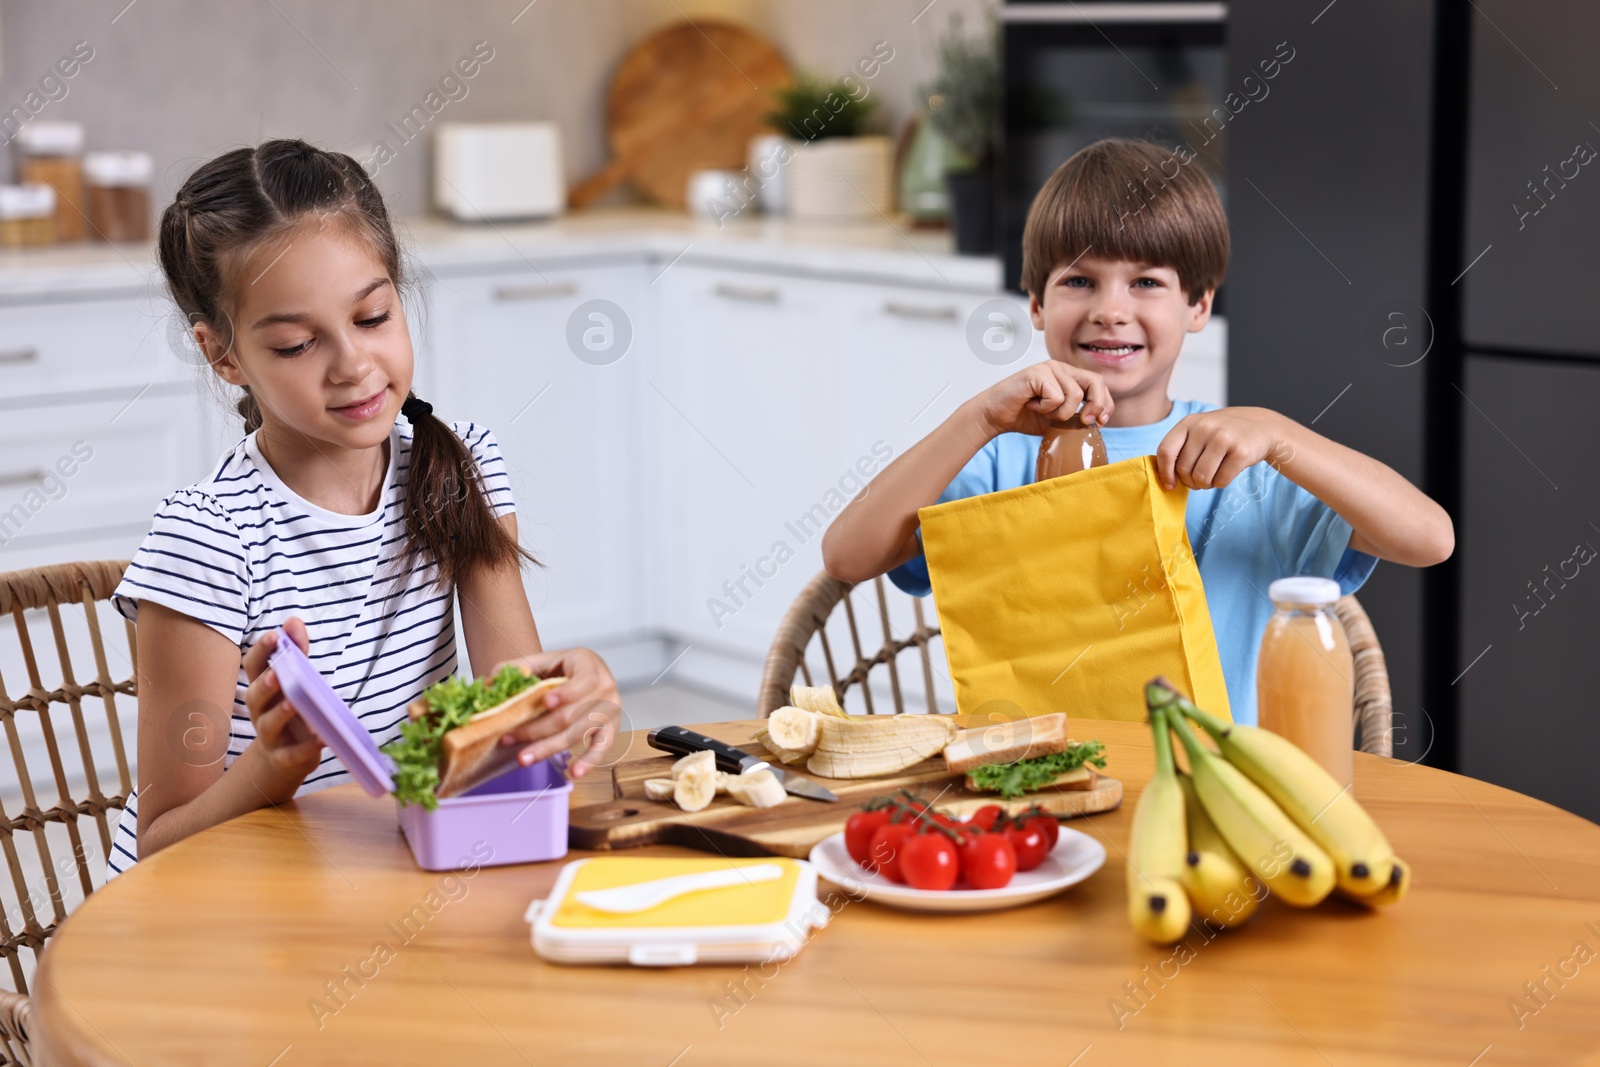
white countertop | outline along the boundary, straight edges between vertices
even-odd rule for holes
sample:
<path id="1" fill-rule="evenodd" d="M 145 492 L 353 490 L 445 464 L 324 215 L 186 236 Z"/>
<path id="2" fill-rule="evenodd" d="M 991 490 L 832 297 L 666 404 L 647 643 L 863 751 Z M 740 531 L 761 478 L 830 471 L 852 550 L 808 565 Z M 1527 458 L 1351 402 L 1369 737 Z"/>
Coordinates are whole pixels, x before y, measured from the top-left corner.
<path id="1" fill-rule="evenodd" d="M 948 231 L 914 231 L 901 222 L 825 226 L 758 217 L 730 220 L 723 225 L 660 209 L 622 208 L 578 213 L 543 222 L 461 224 L 434 216 L 398 220 L 397 229 L 408 251 L 428 270 L 442 274 L 564 260 L 644 257 L 664 264 L 679 258 L 686 263 L 810 275 L 836 280 L 856 279 L 971 292 L 997 292 L 1001 285 L 1001 265 L 996 258 L 954 256 Z M 0 251 L 0 301 L 118 295 L 162 285 L 153 243 L 112 244 L 86 243 L 58 247 Z"/>

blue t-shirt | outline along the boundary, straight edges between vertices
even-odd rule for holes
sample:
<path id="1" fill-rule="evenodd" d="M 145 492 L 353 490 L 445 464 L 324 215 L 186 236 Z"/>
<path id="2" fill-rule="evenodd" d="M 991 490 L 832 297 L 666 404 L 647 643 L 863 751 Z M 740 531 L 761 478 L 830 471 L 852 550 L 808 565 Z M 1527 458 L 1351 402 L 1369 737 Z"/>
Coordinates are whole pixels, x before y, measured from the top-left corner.
<path id="1" fill-rule="evenodd" d="M 1334 578 L 1345 595 L 1357 591 L 1376 567 L 1377 557 L 1348 548 L 1353 528 L 1331 508 L 1262 461 L 1243 471 L 1227 488 L 1189 491 L 1186 509 L 1186 527 L 1203 582 L 1235 722 L 1256 724 L 1255 676 L 1260 641 L 1274 608 L 1267 594 L 1268 583 L 1281 577 L 1304 575 Z M 1040 437 L 1008 432 L 993 439 L 972 458 L 938 499 L 943 502 L 1009 489 L 1033 483 Z M 1150 425 L 1102 428 L 1110 463 L 1155 453 L 1164 437 L 1185 416 L 1215 408 L 1196 401 L 1177 401 L 1168 417 Z M 896 587 L 920 597 L 931 592 L 926 557 L 920 554 L 888 573 Z"/>

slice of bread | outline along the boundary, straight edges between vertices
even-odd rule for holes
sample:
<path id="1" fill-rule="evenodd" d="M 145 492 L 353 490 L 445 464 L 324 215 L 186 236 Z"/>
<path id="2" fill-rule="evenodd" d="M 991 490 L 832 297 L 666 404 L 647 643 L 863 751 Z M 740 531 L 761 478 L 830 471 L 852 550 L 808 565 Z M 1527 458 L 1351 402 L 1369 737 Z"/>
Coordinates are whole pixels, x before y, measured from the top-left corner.
<path id="1" fill-rule="evenodd" d="M 1071 771 L 1065 772 L 1037 790 L 1031 790 L 1024 796 L 1031 796 L 1046 790 L 1085 791 L 1094 789 L 1101 773 L 1091 765 L 1085 765 Z M 969 775 L 963 782 L 969 791 L 981 793 L 990 791 L 975 784 Z"/>
<path id="2" fill-rule="evenodd" d="M 567 680 L 563 677 L 552 677 L 541 680 L 497 706 L 478 712 L 461 725 L 446 732 L 441 739 L 440 780 L 436 793 L 440 798 L 460 795 L 515 767 L 521 746 L 500 744 L 500 738 L 545 713 L 544 699 L 550 691 Z"/>
<path id="3" fill-rule="evenodd" d="M 1071 743 L 1066 732 L 1066 716 L 1063 712 L 1008 721 L 961 731 L 943 751 L 949 771 L 966 772 L 976 767 L 991 764 L 1009 763 L 1064 751 Z"/>

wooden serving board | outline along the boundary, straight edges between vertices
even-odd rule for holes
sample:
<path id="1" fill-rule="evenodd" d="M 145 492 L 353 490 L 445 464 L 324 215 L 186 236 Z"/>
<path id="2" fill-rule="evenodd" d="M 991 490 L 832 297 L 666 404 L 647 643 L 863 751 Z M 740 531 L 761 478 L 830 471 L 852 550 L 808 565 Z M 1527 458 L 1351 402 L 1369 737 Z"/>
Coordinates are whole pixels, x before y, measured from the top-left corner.
<path id="1" fill-rule="evenodd" d="M 814 845 L 842 829 L 848 817 L 873 798 L 906 788 L 936 800 L 936 806 L 963 815 L 989 803 L 1003 803 L 1012 811 L 1036 804 L 1064 818 L 1110 810 L 1121 804 L 1122 784 L 1114 778 L 1100 776 L 1093 789 L 1076 791 L 1052 790 L 1004 803 L 996 795 L 973 793 L 965 788 L 963 775 L 950 772 L 938 756 L 894 775 L 865 779 L 832 779 L 806 774 L 803 766 L 792 768 L 836 793 L 838 802 L 823 802 L 791 796 L 778 807 L 757 810 L 721 795 L 699 813 L 684 813 L 672 801 L 658 802 L 645 799 L 643 781 L 668 776 L 675 757 L 665 753 L 623 760 L 612 767 L 613 801 L 573 809 L 569 814 L 569 843 L 574 849 L 603 850 L 657 844 L 673 844 L 733 856 L 775 855 L 806 858 Z M 759 721 L 720 724 L 717 737 L 765 759 L 770 754 L 751 736 Z"/>
<path id="2" fill-rule="evenodd" d="M 705 18 L 673 24 L 651 35 L 628 53 L 617 70 L 607 98 L 605 125 L 613 159 L 571 191 L 568 202 L 576 209 L 586 206 L 626 179 L 652 200 L 667 207 L 684 208 L 688 176 L 696 170 L 711 168 L 738 170 L 745 166 L 749 139 L 768 129 L 767 116 L 777 106 L 774 90 L 791 82 L 790 67 L 775 46 L 743 25 Z"/>

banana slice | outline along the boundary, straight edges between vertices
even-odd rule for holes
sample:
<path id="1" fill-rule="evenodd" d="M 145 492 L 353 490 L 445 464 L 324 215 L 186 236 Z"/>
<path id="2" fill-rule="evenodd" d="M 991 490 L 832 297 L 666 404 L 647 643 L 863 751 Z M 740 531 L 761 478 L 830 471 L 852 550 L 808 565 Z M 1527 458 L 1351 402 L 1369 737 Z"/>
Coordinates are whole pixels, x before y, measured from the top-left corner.
<path id="1" fill-rule="evenodd" d="M 847 714 L 841 706 L 835 692 L 831 686 L 814 687 L 800 686 L 791 686 L 791 704 L 799 709 L 844 718 Z"/>
<path id="2" fill-rule="evenodd" d="M 716 773 L 714 769 L 698 764 L 687 767 L 675 778 L 673 800 L 684 812 L 697 812 L 707 807 L 715 796 L 717 791 Z"/>
<path id="3" fill-rule="evenodd" d="M 731 792 L 731 784 L 738 776 L 723 772 L 719 770 L 715 772 L 715 789 L 717 795 L 723 795 Z"/>
<path id="4" fill-rule="evenodd" d="M 769 769 L 762 768 L 739 776 L 729 776 L 728 791 L 733 798 L 741 803 L 758 808 L 771 808 L 783 803 L 787 796 L 783 787 Z"/>
<path id="5" fill-rule="evenodd" d="M 690 769 L 703 767 L 708 774 L 715 774 L 715 755 L 708 750 L 701 750 L 684 756 L 672 764 L 670 774 L 673 779 L 677 779 Z"/>
<path id="6" fill-rule="evenodd" d="M 754 738 L 768 749 L 770 753 L 786 764 L 797 764 L 805 761 L 810 752 L 791 749 L 782 746 L 773 740 L 766 726 L 762 726 L 753 731 Z"/>
<path id="7" fill-rule="evenodd" d="M 779 748 L 809 756 L 815 749 L 820 739 L 819 713 L 790 706 L 786 706 L 773 711 L 769 717 L 766 728 L 768 737 Z"/>
<path id="8" fill-rule="evenodd" d="M 645 779 L 644 784 L 646 798 L 653 801 L 665 801 L 673 799 L 675 791 L 675 780 L 668 778 L 660 778 L 656 779 Z"/>

